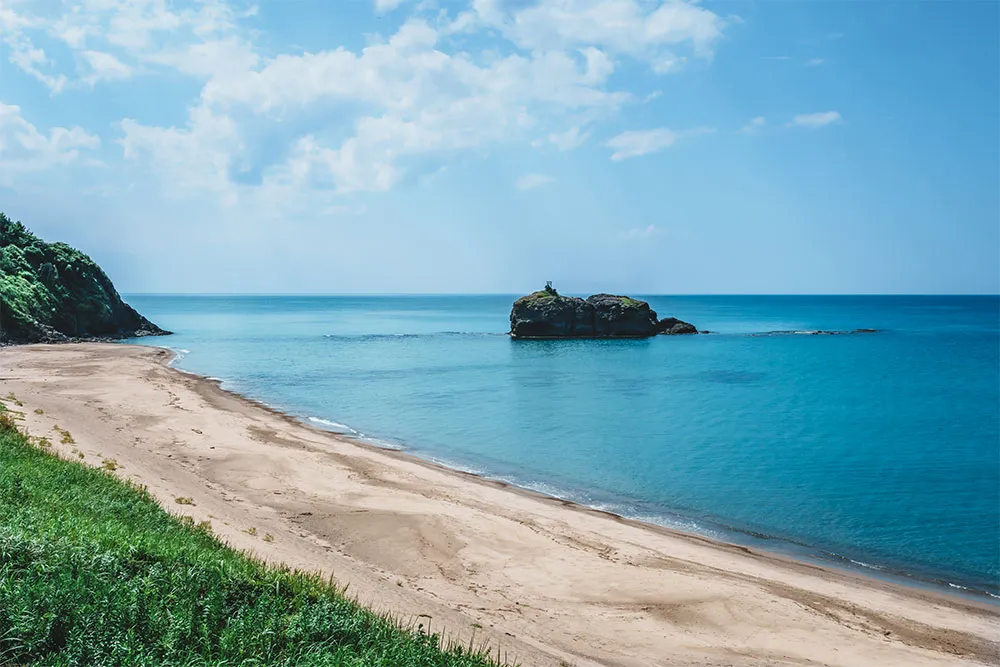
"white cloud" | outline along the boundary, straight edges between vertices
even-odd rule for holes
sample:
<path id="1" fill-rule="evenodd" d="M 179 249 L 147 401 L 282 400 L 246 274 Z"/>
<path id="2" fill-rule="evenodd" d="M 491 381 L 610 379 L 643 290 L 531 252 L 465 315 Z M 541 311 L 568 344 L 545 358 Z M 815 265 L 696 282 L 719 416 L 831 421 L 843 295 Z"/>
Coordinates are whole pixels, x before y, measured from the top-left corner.
<path id="1" fill-rule="evenodd" d="M 611 156 L 611 161 L 619 161 L 631 158 L 659 152 L 671 146 L 681 137 L 693 136 L 714 132 L 712 128 L 697 128 L 680 132 L 675 132 L 667 128 L 656 128 L 656 129 L 637 131 L 627 131 L 620 134 L 607 141 L 605 145 L 615 150 Z"/>
<path id="2" fill-rule="evenodd" d="M 796 115 L 788 125 L 809 128 L 817 128 L 829 125 L 843 122 L 840 112 L 835 111 L 822 112 L 807 114 Z"/>
<path id="3" fill-rule="evenodd" d="M 575 126 L 564 132 L 560 133 L 553 133 L 549 135 L 548 139 L 559 151 L 566 151 L 574 149 L 580 146 L 588 140 L 591 134 L 591 130 L 582 130 L 580 126 Z"/>
<path id="4" fill-rule="evenodd" d="M 15 12 L 13 6 L 0 5 L 0 43 L 6 45 L 9 53 L 9 61 L 27 74 L 41 82 L 53 93 L 59 93 L 67 82 L 67 77 L 49 72 L 52 62 L 42 48 L 37 47 L 27 33 L 41 28 L 43 24 L 40 20 Z"/>
<path id="5" fill-rule="evenodd" d="M 139 0 L 135 2 L 92 2 L 88 3 L 95 9 L 113 8 L 114 12 L 110 19 L 105 37 L 112 44 L 129 49 L 136 50 L 150 47 L 158 33 L 174 31 L 182 25 L 181 17 L 169 9 L 165 0 Z"/>
<path id="6" fill-rule="evenodd" d="M 411 19 L 387 40 L 375 42 L 356 53 L 343 48 L 299 55 L 279 55 L 255 69 L 216 71 L 202 90 L 201 105 L 209 115 L 234 119 L 244 145 L 233 158 L 247 160 L 249 169 L 267 180 L 334 189 L 337 193 L 386 191 L 408 176 L 411 167 L 456 151 L 473 150 L 497 142 L 523 138 L 529 129 L 547 126 L 573 112 L 581 121 L 563 135 L 552 133 L 552 142 L 565 150 L 585 141 L 589 133 L 580 129 L 583 123 L 615 110 L 631 98 L 629 94 L 604 88 L 614 66 L 606 54 L 595 48 L 580 49 L 576 54 L 559 52 L 486 57 L 463 51 L 449 54 L 439 49 L 439 34 L 423 20 Z M 345 108 L 356 109 L 360 103 L 367 112 L 354 120 L 353 134 L 335 143 L 318 131 L 291 138 L 284 156 L 260 156 L 254 145 L 269 138 L 280 121 L 303 114 L 340 115 Z M 164 168 L 174 161 L 176 151 L 162 147 Z M 138 124 L 128 126 L 133 133 L 140 131 Z"/>
<path id="7" fill-rule="evenodd" d="M 132 74 L 132 68 L 126 65 L 110 54 L 97 51 L 84 51 L 80 54 L 90 68 L 90 74 L 85 80 L 92 85 L 102 80 L 119 80 L 129 78 Z"/>
<path id="8" fill-rule="evenodd" d="M 515 182 L 515 187 L 519 190 L 532 190 L 543 186 L 552 183 L 554 179 L 546 175 L 535 173 L 521 175 Z"/>
<path id="9" fill-rule="evenodd" d="M 639 228 L 631 228 L 626 234 L 626 238 L 632 240 L 646 240 L 662 234 L 663 232 L 653 224 L 649 224 L 648 226 Z"/>
<path id="10" fill-rule="evenodd" d="M 762 116 L 759 116 L 752 119 L 739 131 L 743 133 L 751 133 L 765 126 L 766 124 L 766 118 Z"/>
<path id="11" fill-rule="evenodd" d="M 612 155 L 610 160 L 617 161 L 658 152 L 674 144 L 678 136 L 676 133 L 666 128 L 661 128 L 652 130 L 636 131 L 627 131 L 613 137 L 605 145 L 616 150 Z"/>
<path id="12" fill-rule="evenodd" d="M 471 10 L 460 15 L 450 27 L 452 31 L 463 31 L 485 26 L 499 30 L 510 40 L 519 46 L 536 52 L 590 46 L 613 53 L 626 55 L 649 63 L 657 73 L 665 73 L 678 68 L 687 58 L 674 53 L 679 49 L 689 51 L 696 57 L 710 59 L 727 23 L 725 19 L 693 2 L 633 0 L 541 0 L 534 4 L 506 3 L 496 0 L 473 0 Z M 512 7 L 511 11 L 504 11 L 508 4 Z"/>
<path id="13" fill-rule="evenodd" d="M 0 39 L 8 48 L 10 61 L 20 69 L 39 80 L 55 95 L 68 87 L 92 87 L 100 81 L 125 79 L 150 69 L 139 66 L 149 63 L 174 67 L 188 73 L 207 75 L 220 70 L 253 67 L 257 61 L 248 42 L 237 36 L 239 19 L 256 11 L 252 8 L 239 12 L 224 0 L 169 3 L 165 0 L 82 0 L 76 3 L 66 3 L 62 14 L 50 15 L 54 4 L 0 0 Z M 47 51 L 35 45 L 37 40 L 56 41 L 58 48 Z M 49 54 L 68 51 L 71 63 L 60 62 Z M 73 61 L 76 65 L 77 79 L 70 77 Z"/>
<path id="14" fill-rule="evenodd" d="M 259 57 L 248 42 L 235 36 L 171 47 L 142 56 L 143 61 L 174 68 L 183 73 L 210 79 L 213 75 L 225 76 L 237 75 L 251 70 L 259 64 Z"/>
<path id="15" fill-rule="evenodd" d="M 500 142 L 548 142 L 560 150 L 571 150 L 587 142 L 595 126 L 641 98 L 608 85 L 621 59 L 636 59 L 662 74 L 697 59 L 709 63 L 728 20 L 693 2 L 650 0 L 540 0 L 530 3 L 501 0 L 470 0 L 469 9 L 456 15 L 427 0 L 391 36 L 370 35 L 364 49 L 338 47 L 308 52 L 284 52 L 272 44 L 260 49 L 253 43 L 259 36 L 242 23 L 255 8 L 236 4 L 250 0 L 81 0 L 63 5 L 56 15 L 33 15 L 42 5 L 23 0 L 17 13 L 0 8 L 0 30 L 17 65 L 43 82 L 54 93 L 66 87 L 92 87 L 107 81 L 153 76 L 167 68 L 203 80 L 200 95 L 189 101 L 187 121 L 159 127 L 140 117 L 121 120 L 119 142 L 128 161 L 156 172 L 173 193 L 204 191 L 232 205 L 242 199 L 278 201 L 280 192 L 289 201 L 323 200 L 353 192 L 380 192 L 437 169 L 456 152 L 484 152 Z M 666 147 L 663 135 L 652 138 L 653 148 L 636 145 L 616 148 L 614 160 Z M 50 52 L 70 61 L 57 63 L 31 41 L 37 36 L 59 44 Z M 406 0 L 372 0 L 376 13 L 398 9 Z"/>
<path id="16" fill-rule="evenodd" d="M 374 7 L 376 12 L 381 14 L 391 12 L 400 6 L 405 0 L 374 0 Z"/>
<path id="17" fill-rule="evenodd" d="M 629 98 L 628 94 L 604 92 L 600 87 L 612 71 L 606 58 L 594 49 L 582 63 L 566 53 L 548 52 L 527 57 L 515 54 L 481 65 L 476 63 L 472 54 L 461 52 L 451 55 L 437 49 L 438 34 L 426 22 L 415 20 L 405 24 L 387 42 L 370 45 L 357 54 L 344 48 L 300 55 L 281 55 L 268 62 L 262 69 L 215 77 L 205 87 L 202 97 L 205 102 L 217 106 L 247 105 L 257 112 L 285 112 L 324 102 L 362 102 L 375 104 L 399 113 L 408 113 L 444 101 L 451 103 L 458 97 L 493 98 L 496 103 L 509 108 L 528 101 L 543 101 L 570 108 L 619 105 Z"/>
<path id="18" fill-rule="evenodd" d="M 242 146 L 236 124 L 229 118 L 216 115 L 206 108 L 193 109 L 188 127 L 184 129 L 145 126 L 132 119 L 123 120 L 120 127 L 124 135 L 119 141 L 123 148 L 125 159 L 148 159 L 151 165 L 163 175 L 175 189 L 208 190 L 219 194 L 224 203 L 233 204 L 237 199 L 237 189 L 230 176 L 235 163 L 234 156 Z"/>
<path id="19" fill-rule="evenodd" d="M 94 150 L 100 146 L 100 138 L 79 127 L 53 127 L 45 135 L 23 117 L 20 107 L 0 102 L 0 183 L 9 184 L 17 174 L 42 170 L 75 162 L 81 157 L 81 151 Z"/>
<path id="20" fill-rule="evenodd" d="M 822 58 L 811 58 L 804 63 L 805 66 L 810 67 L 818 66 L 824 64 L 826 61 Z"/>

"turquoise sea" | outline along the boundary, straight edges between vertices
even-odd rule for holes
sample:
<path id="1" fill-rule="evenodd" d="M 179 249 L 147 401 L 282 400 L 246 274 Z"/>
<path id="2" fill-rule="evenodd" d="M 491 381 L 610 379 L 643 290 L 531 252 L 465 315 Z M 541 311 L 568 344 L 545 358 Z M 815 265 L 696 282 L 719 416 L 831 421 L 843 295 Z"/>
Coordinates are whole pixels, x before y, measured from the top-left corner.
<path id="1" fill-rule="evenodd" d="M 512 296 L 344 296 L 321 297 L 143 296 L 128 298 L 138 310 L 177 335 L 136 342 L 183 349 L 177 367 L 224 380 L 224 386 L 297 415 L 319 427 L 352 434 L 460 468 L 652 522 L 876 572 L 1000 596 L 1000 297 L 816 297 L 644 296 L 661 316 L 674 315 L 714 332 L 708 335 L 640 340 L 512 341 L 506 334 Z M 808 335 L 806 331 L 875 328 L 878 334 Z"/>

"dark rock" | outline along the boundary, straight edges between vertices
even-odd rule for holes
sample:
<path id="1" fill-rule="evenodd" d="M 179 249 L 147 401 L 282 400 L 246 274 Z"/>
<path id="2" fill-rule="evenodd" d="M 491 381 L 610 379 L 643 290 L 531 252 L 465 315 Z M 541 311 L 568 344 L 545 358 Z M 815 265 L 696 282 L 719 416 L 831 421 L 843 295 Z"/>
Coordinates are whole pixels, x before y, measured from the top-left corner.
<path id="1" fill-rule="evenodd" d="M 135 336 L 162 335 L 169 333 L 156 326 L 123 301 L 111 281 L 101 268 L 86 255 L 62 243 L 47 243 L 36 237 L 19 222 L 13 222 L 0 212 L 0 343 L 49 343 L 86 340 L 117 339 Z"/>
<path id="2" fill-rule="evenodd" d="M 595 337 L 593 305 L 578 297 L 568 297 L 545 291 L 539 291 L 518 299 L 514 302 L 510 317 L 511 327 L 510 334 L 517 338 Z"/>
<path id="3" fill-rule="evenodd" d="M 657 333 L 670 335 L 693 334 L 699 333 L 695 326 L 689 323 L 671 317 L 659 321 L 657 325 Z"/>
<path id="4" fill-rule="evenodd" d="M 692 325 L 670 318 L 661 323 L 647 302 L 624 296 L 605 294 L 593 295 L 585 299 L 560 295 L 549 287 L 514 301 L 510 317 L 511 328 L 510 333 L 513 338 L 637 338 L 653 336 L 659 333 L 698 333 Z"/>
<path id="5" fill-rule="evenodd" d="M 649 308 L 649 303 L 624 296 L 605 294 L 595 294 L 585 300 L 593 309 L 594 335 L 601 337 L 646 337 L 657 334 L 657 314 Z"/>

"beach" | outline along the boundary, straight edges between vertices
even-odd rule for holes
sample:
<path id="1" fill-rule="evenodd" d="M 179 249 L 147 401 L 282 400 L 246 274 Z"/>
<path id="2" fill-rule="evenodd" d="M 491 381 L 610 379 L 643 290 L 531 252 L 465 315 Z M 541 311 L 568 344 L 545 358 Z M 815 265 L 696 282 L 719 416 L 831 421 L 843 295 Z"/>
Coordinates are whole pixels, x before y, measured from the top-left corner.
<path id="1" fill-rule="evenodd" d="M 268 561 L 332 576 L 361 602 L 466 644 L 484 642 L 502 657 L 528 665 L 948 665 L 995 663 L 1000 649 L 1000 606 L 928 590 L 908 587 L 637 522 L 464 473 L 307 426 L 295 418 L 220 388 L 217 382 L 168 367 L 173 353 L 161 348 L 91 343 L 0 349 L 0 394 L 16 396 L 30 435 L 48 438 L 60 454 L 98 467 L 113 460 L 114 474 L 146 486 L 168 511 L 209 522 L 218 538 Z"/>

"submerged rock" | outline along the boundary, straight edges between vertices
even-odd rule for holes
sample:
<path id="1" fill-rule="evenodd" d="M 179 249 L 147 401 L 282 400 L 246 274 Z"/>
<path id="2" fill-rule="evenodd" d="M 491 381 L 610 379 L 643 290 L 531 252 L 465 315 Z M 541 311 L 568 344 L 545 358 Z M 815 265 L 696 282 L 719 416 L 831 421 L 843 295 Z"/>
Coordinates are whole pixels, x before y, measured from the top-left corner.
<path id="1" fill-rule="evenodd" d="M 697 329 L 692 325 L 672 317 L 661 322 L 647 302 L 620 295 L 596 294 L 585 299 L 560 295 L 548 285 L 545 289 L 520 298 L 514 302 L 510 316 L 510 335 L 515 338 L 634 338 L 649 337 L 660 333 L 675 334 L 697 333 Z"/>
<path id="2" fill-rule="evenodd" d="M 123 301 L 111 281 L 101 268 L 86 255 L 63 243 L 46 243 L 27 230 L 21 223 L 12 221 L 0 212 L 0 343 L 62 342 L 73 340 L 114 339 L 136 336 L 169 334 L 145 318 Z"/>
<path id="3" fill-rule="evenodd" d="M 748 334 L 752 337 L 780 336 L 791 335 L 820 336 L 833 336 L 863 334 L 879 333 L 879 329 L 867 328 L 861 328 L 852 330 L 781 330 Z"/>

